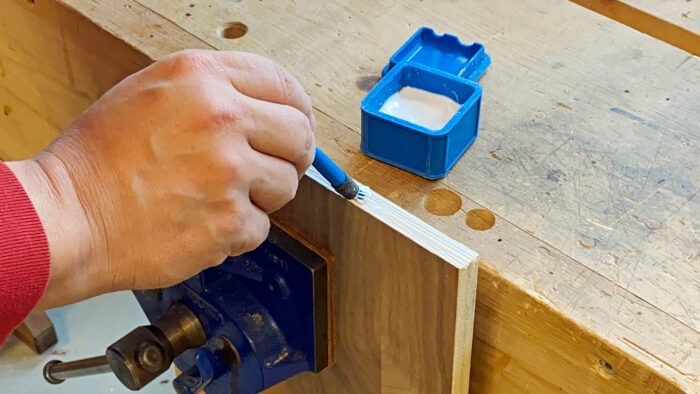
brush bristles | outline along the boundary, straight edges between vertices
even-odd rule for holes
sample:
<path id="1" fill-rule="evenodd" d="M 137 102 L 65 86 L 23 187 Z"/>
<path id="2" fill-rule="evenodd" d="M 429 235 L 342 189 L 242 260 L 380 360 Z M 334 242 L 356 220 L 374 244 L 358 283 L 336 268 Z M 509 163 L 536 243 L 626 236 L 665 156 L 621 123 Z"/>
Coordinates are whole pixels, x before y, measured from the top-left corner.
<path id="1" fill-rule="evenodd" d="M 359 189 L 357 194 L 354 199 L 360 202 L 364 202 L 365 201 L 369 198 L 371 194 L 371 190 L 366 186 L 362 185 L 363 186 L 359 186 Z"/>

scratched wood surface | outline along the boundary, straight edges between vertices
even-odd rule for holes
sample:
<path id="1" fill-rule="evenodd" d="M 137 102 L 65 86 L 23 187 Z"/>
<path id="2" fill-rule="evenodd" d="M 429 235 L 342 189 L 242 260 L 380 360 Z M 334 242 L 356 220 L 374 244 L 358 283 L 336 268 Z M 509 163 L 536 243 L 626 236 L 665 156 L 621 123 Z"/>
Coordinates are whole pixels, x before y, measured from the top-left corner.
<path id="1" fill-rule="evenodd" d="M 557 289 L 542 292 L 560 308 L 577 316 L 609 339 L 616 339 L 625 347 L 672 366 L 682 378 L 692 377 L 697 385 L 700 318 L 700 237 L 699 165 L 700 149 L 700 61 L 688 54 L 572 4 L 563 2 L 505 2 L 475 1 L 467 3 L 383 2 L 302 1 L 285 3 L 205 1 L 184 3 L 155 0 L 140 0 L 144 6 L 215 48 L 260 51 L 280 61 L 300 78 L 314 98 L 316 108 L 353 131 L 359 132 L 358 104 L 365 92 L 357 87 L 374 78 L 388 57 L 419 25 L 435 26 L 466 39 L 483 41 L 495 61 L 485 78 L 481 138 L 441 185 L 497 214 L 497 220 L 509 223 L 540 240 L 547 251 L 568 257 L 608 281 L 604 303 L 591 306 L 591 278 L 586 274 L 569 278 L 544 268 L 546 263 L 521 250 L 521 245 L 504 238 L 498 260 L 487 260 L 525 283 Z M 439 186 L 418 180 L 408 183 L 390 183 L 393 172 L 382 173 L 381 165 L 354 157 L 354 174 L 374 187 L 379 187 L 412 212 L 423 212 L 422 196 L 415 186 L 427 188 Z M 686 340 L 658 348 L 656 323 L 640 336 L 640 314 L 624 314 L 627 305 L 616 296 L 623 290 L 669 317 L 676 329 L 689 332 Z M 236 41 L 220 37 L 219 29 L 225 22 L 244 22 L 249 33 Z M 461 240 L 470 229 L 461 223 L 442 229 Z M 461 222 L 465 215 L 458 211 L 454 217 Z M 617 327 L 629 327 L 634 336 Z"/>
<path id="2" fill-rule="evenodd" d="M 376 193 L 362 204 L 345 200 L 330 190 L 318 173 L 311 172 L 301 182 L 296 199 L 275 215 L 274 220 L 291 233 L 308 241 L 332 256 L 333 349 L 335 364 L 317 375 L 305 374 L 286 382 L 281 388 L 294 392 L 315 393 L 426 392 L 430 391 L 462 393 L 468 390 L 473 333 L 477 272 L 477 254 L 463 244 L 455 241 Z M 21 108 L 22 104 L 34 111 L 30 116 L 13 116 L 17 123 L 0 123 L 5 140 L 0 142 L 2 158 L 31 154 L 61 129 L 54 126 L 56 118 L 69 121 L 83 105 L 100 95 L 115 73 L 136 63 L 147 64 L 151 60 L 132 48 L 121 45 L 119 65 L 109 66 L 111 56 L 98 60 L 95 53 L 86 65 L 80 55 L 93 49 L 89 41 L 108 43 L 109 39 L 89 22 L 55 3 L 29 4 L 21 0 L 10 5 L 0 17 L 4 29 L 0 31 L 0 42 L 11 42 L 13 49 L 3 49 L 3 88 L 14 93 L 1 98 L 10 106 Z M 51 93 L 43 89 L 52 88 L 69 90 L 87 99 L 86 103 L 55 102 L 56 112 L 42 112 L 43 105 L 69 92 Z M 111 70 L 91 70 L 85 77 L 85 90 L 79 90 L 83 83 L 76 83 L 72 67 L 88 67 L 92 64 L 103 65 Z M 47 60 L 42 55 L 42 49 L 52 51 L 58 38 L 63 42 L 63 49 L 78 52 Z M 36 135 L 37 140 L 24 140 L 19 131 L 44 122 L 46 129 Z M 25 41 L 23 26 L 45 26 L 44 31 Z M 33 77 L 27 69 L 46 69 L 49 75 Z M 44 95 L 31 95 L 43 91 Z"/>
<path id="3" fill-rule="evenodd" d="M 540 17 L 540 25 L 506 26 L 502 21 L 547 7 L 525 2 L 472 2 L 467 10 L 463 4 L 422 5 L 408 2 L 384 3 L 368 2 L 366 6 L 343 6 L 343 2 L 308 2 L 264 4 L 257 2 L 190 2 L 195 8 L 175 1 L 141 0 L 144 4 L 218 49 L 259 50 L 279 60 L 301 78 L 313 96 L 318 109 L 355 131 L 359 131 L 358 102 L 366 93 L 355 87 L 359 71 L 377 72 L 395 48 L 420 25 L 434 25 L 465 38 L 483 41 L 496 61 L 483 81 L 485 92 L 483 131 L 478 145 L 443 182 L 473 200 L 485 204 L 496 213 L 616 283 L 674 315 L 693 328 L 700 329 L 700 277 L 697 268 L 698 239 L 693 231 L 693 217 L 676 225 L 672 220 L 683 208 L 692 212 L 700 185 L 698 133 L 700 102 L 698 59 L 687 60 L 687 54 L 644 37 L 570 5 L 551 1 L 548 15 Z M 239 40 L 226 40 L 217 35 L 217 26 L 238 19 L 249 24 L 250 33 Z M 556 32 L 567 46 L 542 45 L 542 38 Z M 556 11 L 582 18 L 564 23 L 568 17 L 556 17 Z M 672 73 L 672 67 L 685 64 L 689 72 Z M 591 42 L 602 36 L 609 37 L 609 45 Z M 643 270 L 638 269 L 638 254 L 645 257 Z M 589 32 L 599 22 L 600 36 Z M 624 48 L 616 43 L 629 42 Z"/>
<path id="4" fill-rule="evenodd" d="M 313 96 L 319 118 L 318 143 L 354 175 L 405 208 L 455 238 L 479 249 L 483 260 L 478 291 L 475 339 L 471 385 L 476 391 L 575 391 L 585 387 L 599 391 L 618 389 L 674 391 L 659 375 L 670 379 L 688 391 L 698 391 L 700 335 L 698 331 L 698 203 L 695 197 L 698 181 L 698 88 L 700 67 L 696 58 L 565 1 L 523 2 L 417 3 L 358 2 L 344 7 L 342 2 L 171 2 L 66 0 L 73 22 L 51 32 L 68 38 L 63 45 L 45 45 L 44 51 L 77 51 L 105 70 L 83 67 L 75 81 L 32 99 L 42 104 L 85 81 L 94 100 L 106 75 L 124 73 L 144 56 L 112 56 L 105 49 L 123 51 L 131 46 L 151 59 L 187 47 L 253 50 L 273 57 L 297 74 Z M 359 155 L 359 101 L 390 54 L 418 26 L 425 24 L 485 43 L 495 62 L 482 81 L 485 91 L 481 136 L 448 178 L 431 183 Z M 94 33 L 103 44 L 91 50 L 72 48 L 96 27 L 82 20 L 86 18 L 128 45 L 115 45 L 112 38 Z M 238 21 L 248 24 L 248 34 L 237 40 L 225 40 L 218 32 L 223 24 Z M 65 112 L 51 117 L 59 125 L 80 108 L 60 106 Z M 29 61 L 62 68 L 27 48 Z M 1 79 L 17 97 L 24 97 L 22 87 Z M 15 127 L 33 122 L 15 111 Z M 49 75 L 58 74 L 48 66 L 41 70 Z M 22 140 L 15 132 L 7 141 Z M 486 214 L 473 214 L 474 209 L 486 209 Z M 26 11 L 32 6 L 18 0 Z"/>

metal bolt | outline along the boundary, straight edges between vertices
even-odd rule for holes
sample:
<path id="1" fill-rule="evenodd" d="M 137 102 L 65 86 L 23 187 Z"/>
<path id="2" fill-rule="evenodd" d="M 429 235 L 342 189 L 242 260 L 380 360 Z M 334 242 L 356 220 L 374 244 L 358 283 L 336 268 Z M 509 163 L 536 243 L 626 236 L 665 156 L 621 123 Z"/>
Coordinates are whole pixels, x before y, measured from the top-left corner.
<path id="1" fill-rule="evenodd" d="M 233 344 L 227 337 L 220 336 L 215 338 L 211 341 L 215 351 L 215 354 L 229 364 L 232 368 L 236 368 L 240 365 L 241 361 L 240 355 L 237 349 Z"/>
<path id="2" fill-rule="evenodd" d="M 139 363 L 145 370 L 153 372 L 158 371 L 163 363 L 164 359 L 164 355 L 160 347 L 153 343 L 146 343 L 141 346 L 139 350 L 138 357 Z"/>

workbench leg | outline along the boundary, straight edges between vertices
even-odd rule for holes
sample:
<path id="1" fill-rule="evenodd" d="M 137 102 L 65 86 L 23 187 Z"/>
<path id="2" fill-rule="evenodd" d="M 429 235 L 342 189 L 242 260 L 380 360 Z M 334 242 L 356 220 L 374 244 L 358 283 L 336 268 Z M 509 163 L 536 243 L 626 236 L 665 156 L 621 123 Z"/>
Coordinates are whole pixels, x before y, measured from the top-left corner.
<path id="1" fill-rule="evenodd" d="M 52 346 L 57 343 L 57 338 L 55 330 L 50 320 L 44 311 L 34 311 L 24 320 L 22 324 L 15 329 L 14 335 L 38 354 L 42 353 Z"/>

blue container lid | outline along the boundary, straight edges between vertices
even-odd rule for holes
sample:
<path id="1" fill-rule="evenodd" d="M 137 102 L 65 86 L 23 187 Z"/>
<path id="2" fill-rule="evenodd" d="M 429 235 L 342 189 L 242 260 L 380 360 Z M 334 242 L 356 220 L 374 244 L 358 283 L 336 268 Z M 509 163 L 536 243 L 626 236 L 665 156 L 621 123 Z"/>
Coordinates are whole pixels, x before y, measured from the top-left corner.
<path id="1" fill-rule="evenodd" d="M 391 56 L 390 61 L 383 69 L 382 75 L 386 75 L 397 63 L 405 62 L 418 63 L 436 69 L 473 81 L 477 81 L 487 69 L 491 61 L 482 44 L 476 43 L 469 45 L 462 44 L 458 37 L 449 34 L 439 35 L 433 29 L 426 27 L 421 27 Z"/>

